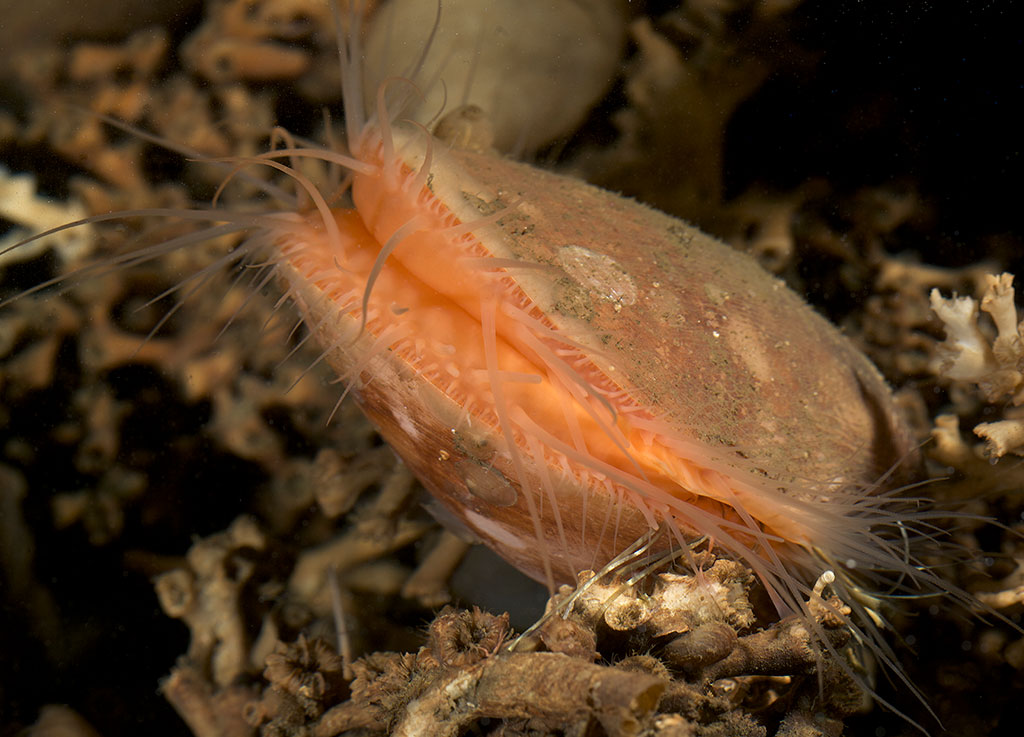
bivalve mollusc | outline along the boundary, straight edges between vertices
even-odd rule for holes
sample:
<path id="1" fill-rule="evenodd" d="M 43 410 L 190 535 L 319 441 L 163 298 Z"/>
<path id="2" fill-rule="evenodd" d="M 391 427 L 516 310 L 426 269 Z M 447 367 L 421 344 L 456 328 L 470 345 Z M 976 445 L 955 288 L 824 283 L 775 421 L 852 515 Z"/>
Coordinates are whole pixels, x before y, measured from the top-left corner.
<path id="1" fill-rule="evenodd" d="M 876 368 L 838 331 L 751 259 L 678 220 L 584 183 L 497 157 L 448 149 L 416 128 L 370 121 L 352 147 L 366 171 L 356 171 L 351 189 L 355 209 L 332 212 L 331 235 L 316 213 L 301 230 L 282 239 L 280 271 L 339 375 L 349 380 L 360 404 L 386 438 L 448 511 L 515 566 L 539 579 L 569 580 L 576 570 L 601 565 L 662 520 L 678 530 L 677 542 L 704 535 L 745 561 L 779 592 L 790 591 L 811 550 L 837 561 L 861 560 L 864 568 L 892 564 L 893 550 L 875 540 L 878 525 L 890 522 L 884 498 L 870 495 L 885 472 L 914 457 L 912 441 Z"/>
<path id="2" fill-rule="evenodd" d="M 273 245 L 276 265 L 330 362 L 380 431 L 449 513 L 518 569 L 549 583 L 572 580 L 576 570 L 601 566 L 646 532 L 664 523 L 673 531 L 668 544 L 680 545 L 701 536 L 748 564 L 763 581 L 781 611 L 799 610 L 819 573 L 832 566 L 869 590 L 893 577 L 928 577 L 906 553 L 901 535 L 912 520 L 884 489 L 917 464 L 914 442 L 877 370 L 840 332 L 751 259 L 677 219 L 584 183 L 490 154 L 454 149 L 416 125 L 396 121 L 394 100 L 410 93 L 401 82 L 383 85 L 372 113 L 361 108 L 358 39 L 342 50 L 349 156 L 287 149 L 262 158 L 314 155 L 350 169 L 352 207 L 329 210 L 325 202 L 294 225 L 260 237 Z"/>

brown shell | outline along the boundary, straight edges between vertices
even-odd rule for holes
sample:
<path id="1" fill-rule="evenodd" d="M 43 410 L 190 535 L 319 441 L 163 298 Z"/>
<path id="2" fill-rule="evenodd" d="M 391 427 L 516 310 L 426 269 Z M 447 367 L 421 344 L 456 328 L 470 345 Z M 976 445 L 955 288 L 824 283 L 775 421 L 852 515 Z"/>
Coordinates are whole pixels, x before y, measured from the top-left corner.
<path id="1" fill-rule="evenodd" d="M 806 497 L 825 493 L 837 483 L 867 487 L 900 461 L 914 461 L 913 442 L 878 371 L 839 331 L 757 263 L 684 222 L 576 180 L 487 155 L 443 150 L 436 141 L 429 188 L 465 223 L 522 200 L 501 222 L 474 232 L 496 257 L 554 266 L 559 270 L 516 269 L 516 282 L 559 329 L 595 350 L 595 361 L 621 378 L 633 397 L 683 435 L 735 461 L 737 473 L 766 475 L 779 488 Z M 363 373 L 359 401 L 386 438 L 448 511 L 521 569 L 540 579 L 544 564 L 526 499 L 510 465 L 499 458 L 505 442 L 492 428 L 459 426 L 462 409 L 387 354 L 373 358 Z M 641 511 L 580 486 L 575 476 L 551 468 L 569 548 L 556 556 L 556 578 L 570 581 L 575 569 L 604 563 L 650 527 Z M 416 170 L 423 158 L 423 135 L 418 133 L 398 141 L 409 168 Z M 314 326 L 330 305 L 317 305 L 321 297 L 294 283 Z M 340 373 L 352 368 L 352 350 L 336 351 L 332 362 Z M 558 539 L 552 515 L 545 514 L 541 523 L 548 541 Z"/>
<path id="2" fill-rule="evenodd" d="M 503 254 L 488 231 L 488 244 L 498 256 L 565 267 L 567 248 L 596 255 L 555 283 L 546 274 L 522 272 L 517 281 L 554 322 L 576 336 L 590 335 L 620 370 L 624 370 L 644 401 L 708 444 L 739 448 L 773 477 L 869 484 L 912 451 L 912 438 L 892 402 L 891 392 L 875 367 L 846 337 L 776 278 L 765 272 L 753 259 L 712 238 L 687 223 L 610 192 L 525 165 L 458 150 L 435 165 L 432 187 L 447 204 L 463 200 L 465 209 L 450 205 L 464 222 L 494 210 L 487 199 L 497 192 L 506 204 L 523 196 L 525 203 L 501 223 Z"/>

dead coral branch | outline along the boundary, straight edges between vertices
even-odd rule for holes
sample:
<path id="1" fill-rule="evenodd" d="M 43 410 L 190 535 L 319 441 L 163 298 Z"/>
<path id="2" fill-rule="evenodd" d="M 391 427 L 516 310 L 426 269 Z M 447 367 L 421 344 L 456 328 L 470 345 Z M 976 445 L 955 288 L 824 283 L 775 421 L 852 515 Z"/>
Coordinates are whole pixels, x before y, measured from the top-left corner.
<path id="1" fill-rule="evenodd" d="M 1024 344 L 1021 333 L 1024 323 L 1019 323 L 1014 300 L 1013 275 L 1004 273 L 998 276 L 986 276 L 986 289 L 980 301 L 980 311 L 989 315 L 996 331 L 995 338 L 979 324 L 979 304 L 973 297 L 943 298 L 936 288 L 930 294 L 931 307 L 945 325 L 947 336 L 945 342 L 936 347 L 933 372 L 949 379 L 976 384 L 983 399 L 988 402 L 1009 400 L 1016 408 L 1024 404 Z M 978 424 L 973 431 L 987 442 L 986 453 L 994 459 L 1009 453 L 1024 454 L 1024 417 L 1010 413 L 1004 420 Z"/>

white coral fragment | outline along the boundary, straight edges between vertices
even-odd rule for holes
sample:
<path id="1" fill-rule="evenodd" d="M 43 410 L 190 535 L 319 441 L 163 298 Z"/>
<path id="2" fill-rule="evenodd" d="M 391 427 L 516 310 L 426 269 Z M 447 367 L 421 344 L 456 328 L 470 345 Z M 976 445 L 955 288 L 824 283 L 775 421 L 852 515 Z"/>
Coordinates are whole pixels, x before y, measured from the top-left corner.
<path id="1" fill-rule="evenodd" d="M 1009 419 L 995 422 L 978 424 L 974 429 L 974 433 L 986 441 L 986 451 L 990 457 L 998 458 L 1009 453 L 1024 455 L 1024 419 Z"/>
<path id="2" fill-rule="evenodd" d="M 978 324 L 979 310 L 977 301 L 969 297 L 943 298 L 936 288 L 930 294 L 931 308 L 944 323 L 947 335 L 945 341 L 937 346 L 932 367 L 935 373 L 950 379 L 976 383 L 986 401 L 1001 401 L 1009 397 L 1014 405 L 1024 405 L 1024 343 L 1020 335 L 1024 324 L 1019 322 L 1014 300 L 1013 275 L 1005 273 L 997 276 L 986 276 L 986 289 L 980 303 L 980 310 L 989 315 L 996 329 L 996 337 L 989 339 Z M 1024 454 L 1024 419 L 1009 418 L 1001 421 L 979 424 L 973 432 L 986 441 L 986 453 L 993 458 L 998 458 L 1008 453 Z"/>
<path id="3" fill-rule="evenodd" d="M 0 266 L 33 258 L 49 248 L 54 247 L 65 265 L 79 264 L 92 250 L 95 240 L 93 229 L 87 226 L 73 227 L 33 241 L 23 246 L 13 248 L 16 244 L 33 234 L 63 225 L 84 218 L 86 214 L 81 205 L 74 202 L 58 203 L 37 193 L 35 177 L 27 174 L 12 175 L 5 167 L 0 166 L 0 217 L 20 226 L 0 239 Z"/>
<path id="4" fill-rule="evenodd" d="M 978 310 L 976 301 L 970 297 L 943 298 L 937 289 L 931 289 L 930 300 L 932 309 L 945 325 L 947 339 L 936 348 L 936 362 L 932 365 L 935 372 L 950 379 L 968 381 L 978 381 L 996 368 L 990 347 L 977 324 Z"/>
<path id="5" fill-rule="evenodd" d="M 953 380 L 974 382 L 979 385 L 987 401 L 996 401 L 1010 395 L 1014 404 L 1024 404 L 1024 351 L 1014 301 L 1013 276 L 1005 273 L 998 276 L 986 276 L 987 289 L 981 301 L 981 310 L 989 314 L 999 334 L 992 342 L 984 334 L 978 324 L 978 303 L 971 297 L 943 298 L 936 288 L 930 294 L 931 307 L 945 325 L 947 336 L 945 341 L 936 348 L 936 359 L 932 367 L 937 374 Z"/>
<path id="6" fill-rule="evenodd" d="M 1017 568 L 1000 583 L 1001 589 L 996 591 L 988 592 L 978 592 L 977 597 L 983 604 L 997 610 L 1010 608 L 1024 602 L 1024 558 L 1015 557 Z"/>

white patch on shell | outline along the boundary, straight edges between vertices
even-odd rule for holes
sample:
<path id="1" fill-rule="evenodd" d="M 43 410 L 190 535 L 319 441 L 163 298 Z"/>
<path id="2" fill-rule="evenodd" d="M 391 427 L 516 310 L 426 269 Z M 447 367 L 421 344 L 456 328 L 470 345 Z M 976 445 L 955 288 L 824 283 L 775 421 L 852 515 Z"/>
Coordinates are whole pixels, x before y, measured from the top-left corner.
<path id="1" fill-rule="evenodd" d="M 509 549 L 522 550 L 527 547 L 527 540 L 514 532 L 510 531 L 493 520 L 470 509 L 464 509 L 465 522 L 476 532 L 481 536 L 491 541 L 492 546 Z"/>
<path id="2" fill-rule="evenodd" d="M 579 284 L 595 292 L 603 299 L 621 305 L 632 305 L 637 301 L 638 289 L 629 274 L 614 259 L 578 245 L 569 245 L 559 249 L 556 257 L 559 264 L 567 274 Z"/>
<path id="3" fill-rule="evenodd" d="M 725 333 L 732 355 L 740 358 L 747 369 L 754 378 L 763 385 L 770 385 L 775 379 L 770 357 L 771 353 L 760 338 L 760 332 L 757 325 L 751 322 L 741 315 L 735 315 Z M 776 355 L 784 351 L 787 346 L 783 345 L 775 345 L 772 350 Z"/>
<path id="4" fill-rule="evenodd" d="M 420 433 L 416 425 L 408 412 L 404 411 L 403 406 L 396 405 L 391 408 L 392 414 L 404 433 L 411 438 L 418 441 L 420 437 Z"/>

